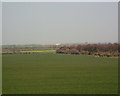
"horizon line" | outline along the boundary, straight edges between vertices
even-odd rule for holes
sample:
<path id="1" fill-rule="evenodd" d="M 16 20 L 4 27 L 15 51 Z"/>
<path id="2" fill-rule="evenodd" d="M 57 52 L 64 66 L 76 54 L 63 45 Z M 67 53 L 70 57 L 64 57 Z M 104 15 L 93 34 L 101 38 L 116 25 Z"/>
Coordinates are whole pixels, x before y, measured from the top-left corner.
<path id="1" fill-rule="evenodd" d="M 118 43 L 120 42 L 85 42 L 77 43 L 79 42 L 73 43 L 62 43 L 58 42 L 56 43 L 40 43 L 34 44 L 36 43 L 26 44 L 2 44 L 2 46 L 5 45 L 56 45 L 69 44 L 107 44 L 112 43 L 110 44 Z M 0 45 L 1 45 L 1 44 L 0 43 Z"/>

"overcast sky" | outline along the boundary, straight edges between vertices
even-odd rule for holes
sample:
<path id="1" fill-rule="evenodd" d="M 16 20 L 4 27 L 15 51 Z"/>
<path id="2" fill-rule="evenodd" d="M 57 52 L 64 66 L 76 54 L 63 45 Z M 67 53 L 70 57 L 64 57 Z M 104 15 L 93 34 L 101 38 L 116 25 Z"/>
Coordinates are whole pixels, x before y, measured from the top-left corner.
<path id="1" fill-rule="evenodd" d="M 86 42 L 91 43 L 95 43 L 102 42 L 100 43 L 109 42 L 118 42 L 118 3 L 104 3 L 106 2 L 100 3 L 93 3 L 95 2 L 87 3 L 81 3 L 83 2 L 75 3 L 64 3 L 66 2 L 60 3 L 41 3 L 43 2 L 35 3 L 24 3 L 26 2 L 20 3 L 15 3 L 9 2 L 7 3 L 3 3 L 2 8 L 2 18 L 3 22 L 2 23 L 3 27 L 3 31 L 2 35 L 3 39 L 2 41 L 3 45 L 18 44 L 31 44 L 52 43 L 82 43 Z"/>

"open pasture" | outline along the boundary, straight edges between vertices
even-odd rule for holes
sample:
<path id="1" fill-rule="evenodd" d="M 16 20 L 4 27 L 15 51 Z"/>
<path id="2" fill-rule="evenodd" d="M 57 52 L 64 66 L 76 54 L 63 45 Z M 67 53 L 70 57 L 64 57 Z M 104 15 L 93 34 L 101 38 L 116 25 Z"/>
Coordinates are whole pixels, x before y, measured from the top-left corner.
<path id="1" fill-rule="evenodd" d="M 74 55 L 59 54 L 53 53 L 46 53 L 42 52 L 44 53 L 34 54 L 23 54 L 3 55 L 3 94 L 112 94 L 117 93 L 118 89 L 118 59 L 116 58 L 101 58 L 92 56 Z"/>

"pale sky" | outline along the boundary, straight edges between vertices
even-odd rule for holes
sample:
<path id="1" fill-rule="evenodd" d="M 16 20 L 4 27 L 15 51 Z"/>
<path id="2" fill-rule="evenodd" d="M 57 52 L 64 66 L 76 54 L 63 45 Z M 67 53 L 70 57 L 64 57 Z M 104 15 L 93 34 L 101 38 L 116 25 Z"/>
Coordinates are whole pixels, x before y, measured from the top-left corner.
<path id="1" fill-rule="evenodd" d="M 118 3 L 110 2 L 112 3 L 106 2 L 108 3 L 102 2 L 104 3 L 93 3 L 95 2 L 85 3 L 80 2 L 72 3 L 74 2 L 68 3 L 70 2 L 64 3 L 66 2 L 56 3 L 51 2 L 49 3 L 41 3 L 43 2 L 36 3 L 32 2 L 24 3 L 26 2 L 20 3 L 8 2 L 4 2 L 2 6 L 2 29 L 3 27 L 2 34 L 2 41 L 3 45 L 18 44 L 31 44 L 52 43 L 82 43 L 86 42 L 91 43 L 97 43 L 112 42 L 110 43 L 118 42 Z"/>

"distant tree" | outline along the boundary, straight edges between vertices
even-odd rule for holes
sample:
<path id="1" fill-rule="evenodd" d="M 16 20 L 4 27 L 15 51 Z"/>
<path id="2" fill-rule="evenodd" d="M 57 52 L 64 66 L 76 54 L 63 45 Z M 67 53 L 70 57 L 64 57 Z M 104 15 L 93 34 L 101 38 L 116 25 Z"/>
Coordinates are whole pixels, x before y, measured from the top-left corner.
<path id="1" fill-rule="evenodd" d="M 68 53 L 73 54 L 79 54 L 79 51 L 76 49 L 72 49 L 68 51 L 70 52 Z"/>
<path id="2" fill-rule="evenodd" d="M 107 43 L 103 44 L 86 44 L 75 46 L 66 47 L 62 47 L 55 51 L 58 53 L 71 54 L 77 54 L 92 55 L 97 55 L 102 57 L 106 56 L 107 57 L 112 57 L 112 56 L 116 57 L 114 56 L 118 57 L 119 56 L 120 58 L 120 44 L 116 43 L 112 44 L 113 43 Z"/>
<path id="3" fill-rule="evenodd" d="M 87 47 L 83 50 L 90 52 L 97 52 L 98 51 L 97 47 L 91 46 Z"/>

